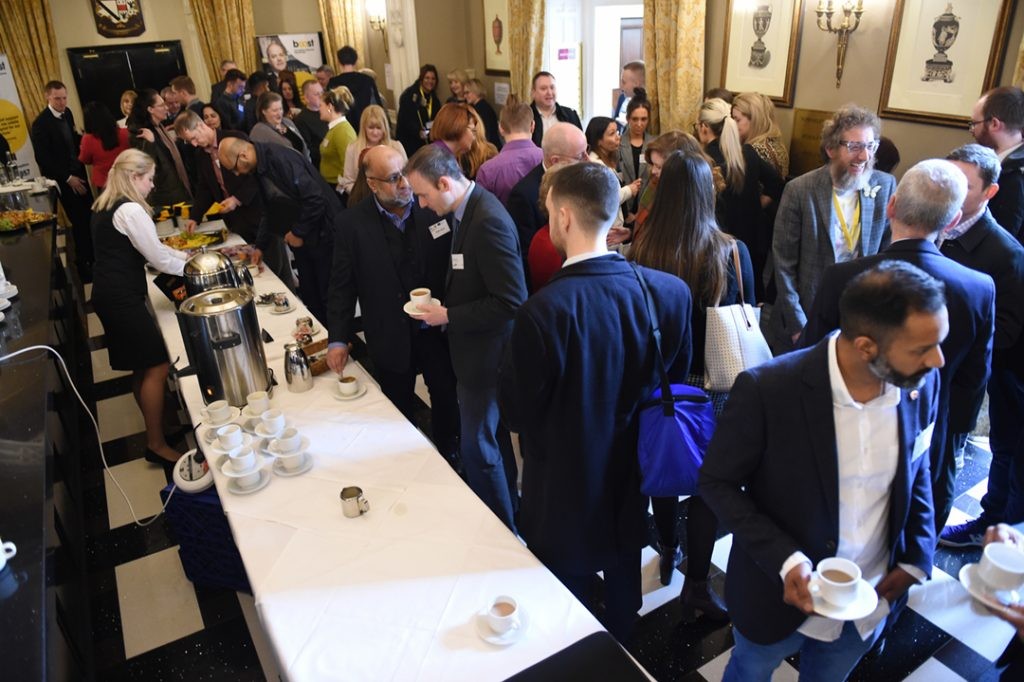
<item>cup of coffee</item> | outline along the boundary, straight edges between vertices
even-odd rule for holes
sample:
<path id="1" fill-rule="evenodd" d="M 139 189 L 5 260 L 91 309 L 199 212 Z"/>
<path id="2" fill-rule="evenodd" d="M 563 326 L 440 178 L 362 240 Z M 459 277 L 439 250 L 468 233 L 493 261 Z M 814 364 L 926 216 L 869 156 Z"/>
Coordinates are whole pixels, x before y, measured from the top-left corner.
<path id="1" fill-rule="evenodd" d="M 229 452 L 228 456 L 234 472 L 239 474 L 246 472 L 245 474 L 236 478 L 238 486 L 242 488 L 250 487 L 257 484 L 260 478 L 260 470 L 257 466 L 257 456 L 250 447 L 241 446 Z"/>
<path id="2" fill-rule="evenodd" d="M 1017 590 L 1024 582 L 1024 553 L 1015 547 L 1004 543 L 990 543 L 984 547 L 981 559 L 977 568 L 977 576 L 993 591 Z"/>
<path id="3" fill-rule="evenodd" d="M 274 450 L 280 454 L 297 454 L 301 443 L 301 437 L 297 429 L 290 427 L 283 430 L 274 441 Z"/>
<path id="4" fill-rule="evenodd" d="M 430 288 L 421 287 L 410 291 L 410 301 L 416 309 L 421 310 L 423 305 L 429 304 L 432 300 Z"/>
<path id="5" fill-rule="evenodd" d="M 363 495 L 362 488 L 355 486 L 349 486 L 342 489 L 340 496 L 344 515 L 349 518 L 353 518 L 361 516 L 369 511 L 369 504 Z"/>
<path id="6" fill-rule="evenodd" d="M 341 396 L 346 397 L 354 396 L 359 391 L 360 387 L 358 379 L 354 376 L 343 376 L 338 379 L 338 390 Z"/>
<path id="7" fill-rule="evenodd" d="M 270 408 L 270 400 L 268 392 L 264 391 L 256 391 L 247 395 L 247 406 L 249 407 L 250 413 L 254 415 L 263 413 Z"/>
<path id="8" fill-rule="evenodd" d="M 16 545 L 12 542 L 9 541 L 0 543 L 0 572 L 5 568 L 7 561 L 15 556 L 17 552 Z"/>
<path id="9" fill-rule="evenodd" d="M 495 633 L 501 635 L 518 628 L 520 624 L 518 606 L 515 599 L 506 595 L 501 595 L 494 599 L 486 614 L 486 619 L 489 626 Z"/>
<path id="10" fill-rule="evenodd" d="M 290 302 L 286 294 L 276 294 L 274 297 L 274 308 L 275 312 L 283 313 L 288 311 L 290 308 Z"/>
<path id="11" fill-rule="evenodd" d="M 215 423 L 220 423 L 229 419 L 231 415 L 231 408 L 229 404 L 226 400 L 216 400 L 205 407 L 202 411 L 206 420 Z"/>
<path id="12" fill-rule="evenodd" d="M 284 428 L 286 423 L 284 413 L 280 410 L 276 409 L 273 409 L 262 412 L 260 419 L 265 429 L 270 433 L 278 433 Z"/>
<path id="13" fill-rule="evenodd" d="M 819 593 L 824 600 L 837 607 L 845 607 L 854 602 L 857 596 L 858 584 L 861 578 L 861 571 L 858 565 L 852 561 L 837 557 L 832 557 L 819 562 L 814 577 L 811 582 L 811 591 Z"/>
<path id="14" fill-rule="evenodd" d="M 218 446 L 224 450 L 231 450 L 240 445 L 243 439 L 243 434 L 241 428 L 236 424 L 230 424 L 217 429 Z"/>

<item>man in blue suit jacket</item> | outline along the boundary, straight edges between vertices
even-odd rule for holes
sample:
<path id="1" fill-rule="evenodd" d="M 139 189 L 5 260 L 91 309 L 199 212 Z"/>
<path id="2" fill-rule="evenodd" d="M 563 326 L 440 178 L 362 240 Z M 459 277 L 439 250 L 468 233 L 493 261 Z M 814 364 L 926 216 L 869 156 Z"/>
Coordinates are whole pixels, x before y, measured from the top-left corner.
<path id="1" fill-rule="evenodd" d="M 944 283 L 951 330 L 941 347 L 946 362 L 940 373 L 939 411 L 930 452 L 936 527 L 940 531 L 952 507 L 956 467 L 955 452 L 975 425 L 989 375 L 995 314 L 995 287 L 991 277 L 961 265 L 942 255 L 933 243 L 939 231 L 957 224 L 967 191 L 967 180 L 956 166 L 945 160 L 926 160 L 912 167 L 902 178 L 887 208 L 893 243 L 877 255 L 831 266 L 825 272 L 801 338 L 802 347 L 811 347 L 839 326 L 839 298 L 852 278 L 886 260 L 899 260 L 911 263 Z"/>
<path id="2" fill-rule="evenodd" d="M 606 615 L 605 626 L 622 642 L 628 637 L 641 604 L 640 553 L 647 537 L 646 500 L 640 491 L 637 449 L 639 404 L 651 395 L 656 383 L 655 351 L 645 299 L 633 269 L 620 255 L 607 252 L 606 235 L 618 210 L 618 180 L 604 165 L 583 163 L 555 170 L 547 201 L 553 245 L 568 259 L 546 286 L 519 309 L 500 375 L 499 402 L 504 423 L 521 434 L 524 462 L 520 530 L 531 551 L 586 605 L 592 575 L 604 570 Z M 679 278 L 641 267 L 651 292 L 662 333 L 662 355 L 670 376 L 681 382 L 690 362 L 690 291 Z"/>
<path id="3" fill-rule="evenodd" d="M 840 332 L 811 348 L 778 358 L 738 376 L 700 472 L 699 492 L 734 539 L 729 561 L 726 600 L 734 625 L 735 648 L 725 674 L 725 680 L 767 679 L 785 657 L 801 652 L 801 674 L 814 679 L 843 680 L 881 634 L 889 607 L 901 601 L 911 585 L 930 576 L 935 544 L 928 452 L 938 405 L 938 371 L 944 362 L 940 346 L 949 329 L 941 283 L 912 265 L 892 260 L 856 277 L 840 300 Z M 871 615 L 847 622 L 814 616 L 826 607 L 810 595 L 812 566 L 833 555 L 855 562 L 880 599 Z"/>

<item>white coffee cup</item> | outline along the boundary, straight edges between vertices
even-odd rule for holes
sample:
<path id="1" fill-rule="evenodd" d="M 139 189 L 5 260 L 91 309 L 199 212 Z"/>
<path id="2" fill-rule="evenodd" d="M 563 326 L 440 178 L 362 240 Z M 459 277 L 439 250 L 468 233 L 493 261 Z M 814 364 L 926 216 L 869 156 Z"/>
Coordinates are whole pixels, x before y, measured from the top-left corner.
<path id="1" fill-rule="evenodd" d="M 493 600 L 486 614 L 486 619 L 489 626 L 496 634 L 502 635 L 521 626 L 517 602 L 512 596 L 500 595 Z"/>
<path id="2" fill-rule="evenodd" d="M 0 572 L 4 569 L 8 560 L 12 558 L 17 554 L 17 550 L 16 545 L 12 542 L 8 541 L 0 543 Z"/>
<path id="3" fill-rule="evenodd" d="M 285 426 L 286 421 L 283 411 L 276 409 L 272 409 L 263 412 L 260 417 L 265 429 L 272 433 L 279 433 Z"/>
<path id="4" fill-rule="evenodd" d="M 852 561 L 837 557 L 832 557 L 819 562 L 810 586 L 812 593 L 818 592 L 824 600 L 837 607 L 845 607 L 854 602 L 857 596 L 858 586 L 862 574 L 858 565 Z"/>
<path id="5" fill-rule="evenodd" d="M 349 375 L 340 377 L 337 383 L 339 393 L 346 398 L 354 395 L 359 392 L 360 385 L 357 377 Z"/>
<path id="6" fill-rule="evenodd" d="M 243 434 L 241 428 L 236 424 L 230 424 L 217 429 L 218 446 L 224 450 L 230 450 L 242 444 Z"/>
<path id="7" fill-rule="evenodd" d="M 209 404 L 203 411 L 207 420 L 216 423 L 224 422 L 231 417 L 231 407 L 226 400 L 218 400 Z"/>
<path id="8" fill-rule="evenodd" d="M 236 478 L 237 485 L 242 488 L 247 488 L 257 484 L 260 478 L 260 471 L 257 465 L 257 456 L 250 447 L 241 446 L 227 453 L 230 460 L 230 465 L 236 473 L 249 472 L 245 475 Z"/>
<path id="9" fill-rule="evenodd" d="M 1024 552 L 1013 546 L 1003 543 L 990 543 L 984 547 L 981 559 L 977 568 L 977 575 L 989 588 L 996 591 L 1019 589 L 1024 582 Z"/>
<path id="10" fill-rule="evenodd" d="M 295 428 L 291 427 L 284 429 L 273 442 L 274 450 L 281 454 L 297 454 L 301 443 L 301 435 Z"/>
<path id="11" fill-rule="evenodd" d="M 269 394 L 265 391 L 259 391 L 248 394 L 247 399 L 247 405 L 251 414 L 261 414 L 270 408 L 270 403 Z"/>
<path id="12" fill-rule="evenodd" d="M 425 287 L 420 287 L 410 291 L 410 301 L 416 309 L 420 309 L 424 305 L 431 303 L 432 299 L 430 289 Z"/>

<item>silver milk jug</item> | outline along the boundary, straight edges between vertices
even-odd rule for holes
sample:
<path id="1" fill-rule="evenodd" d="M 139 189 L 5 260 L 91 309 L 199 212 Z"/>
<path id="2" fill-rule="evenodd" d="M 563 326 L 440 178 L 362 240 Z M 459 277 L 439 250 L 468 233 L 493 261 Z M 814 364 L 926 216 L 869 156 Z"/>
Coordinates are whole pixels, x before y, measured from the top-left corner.
<path id="1" fill-rule="evenodd" d="M 303 349 L 296 343 L 285 344 L 284 369 L 288 392 L 298 393 L 305 392 L 313 387 L 313 376 L 309 361 Z"/>

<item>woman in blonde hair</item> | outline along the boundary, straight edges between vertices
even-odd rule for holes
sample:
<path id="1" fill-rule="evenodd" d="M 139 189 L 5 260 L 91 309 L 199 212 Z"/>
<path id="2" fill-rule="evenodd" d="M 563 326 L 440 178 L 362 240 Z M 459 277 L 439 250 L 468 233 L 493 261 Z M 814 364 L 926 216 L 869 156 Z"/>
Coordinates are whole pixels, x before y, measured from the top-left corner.
<path id="1" fill-rule="evenodd" d="M 467 73 L 462 69 L 453 69 L 446 74 L 451 95 L 446 101 L 446 103 L 463 103 L 467 101 L 466 96 L 466 85 L 470 79 Z"/>
<path id="2" fill-rule="evenodd" d="M 469 151 L 459 160 L 468 178 L 475 179 L 478 171 L 482 164 L 498 155 L 498 147 L 488 140 L 486 125 L 478 111 L 470 105 L 470 112 L 476 123 L 474 131 L 474 141 Z"/>
<path id="3" fill-rule="evenodd" d="M 181 275 L 187 254 L 166 247 L 159 241 L 146 198 L 154 186 L 155 162 L 150 156 L 136 149 L 127 149 L 116 158 L 108 174 L 106 187 L 93 205 L 92 230 L 95 249 L 95 262 L 92 303 L 104 329 L 110 364 L 113 369 L 133 372 L 133 393 L 145 420 L 147 446 L 145 456 L 148 461 L 170 466 L 181 456 L 166 443 L 162 421 L 165 383 L 168 373 L 168 358 L 162 335 L 146 304 L 147 299 L 146 262 L 164 274 Z"/>
<path id="4" fill-rule="evenodd" d="M 391 138 L 388 119 L 385 109 L 378 105 L 369 105 L 362 113 L 359 123 L 359 132 L 356 140 L 348 145 L 345 155 L 344 174 L 340 182 L 341 189 L 346 192 L 351 192 L 359 173 L 359 160 L 363 151 L 367 148 L 379 145 L 386 145 L 394 149 L 406 160 L 405 147 L 399 142 Z"/>
<path id="5" fill-rule="evenodd" d="M 721 229 L 744 242 L 750 251 L 754 265 L 755 281 L 760 282 L 769 244 L 761 197 L 765 195 L 775 202 L 780 199 L 784 184 L 783 178 L 772 165 L 764 161 L 750 145 L 742 143 L 736 121 L 731 116 L 732 107 L 722 99 L 714 98 L 702 103 L 696 126 L 697 134 L 707 153 L 721 170 L 727 186 L 719 193 L 716 204 L 716 216 Z"/>
<path id="6" fill-rule="evenodd" d="M 354 97 L 346 86 L 339 86 L 324 92 L 319 113 L 321 120 L 327 123 L 328 130 L 320 146 L 320 174 L 330 185 L 337 185 L 338 191 L 345 191 L 342 181 L 347 150 L 350 144 L 356 140 L 355 130 L 347 120 L 346 115 L 354 102 Z"/>
<path id="7" fill-rule="evenodd" d="M 767 96 L 753 92 L 737 94 L 732 103 L 731 116 L 736 123 L 739 135 L 742 142 L 751 146 L 759 156 L 774 167 L 780 176 L 784 178 L 789 174 L 789 154 L 782 140 L 782 134 L 775 117 L 774 103 Z"/>

